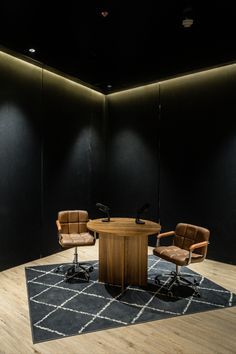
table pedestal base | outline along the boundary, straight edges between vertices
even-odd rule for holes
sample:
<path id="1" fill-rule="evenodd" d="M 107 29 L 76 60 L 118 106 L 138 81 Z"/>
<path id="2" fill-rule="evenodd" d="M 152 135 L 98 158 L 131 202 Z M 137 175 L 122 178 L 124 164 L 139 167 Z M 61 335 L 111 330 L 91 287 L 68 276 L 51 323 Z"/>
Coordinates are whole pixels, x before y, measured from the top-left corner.
<path id="1" fill-rule="evenodd" d="M 147 285 L 147 255 L 148 237 L 143 235 L 127 236 L 122 236 L 106 233 L 99 233 L 99 281 L 111 284 L 120 285 L 124 289 L 126 285 L 136 285 L 143 286 Z"/>

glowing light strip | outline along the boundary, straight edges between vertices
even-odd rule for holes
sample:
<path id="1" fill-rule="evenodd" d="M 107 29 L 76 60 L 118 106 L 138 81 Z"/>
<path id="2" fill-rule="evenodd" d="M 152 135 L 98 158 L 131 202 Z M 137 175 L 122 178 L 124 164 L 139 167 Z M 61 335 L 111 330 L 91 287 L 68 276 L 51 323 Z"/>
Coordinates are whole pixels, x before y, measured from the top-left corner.
<path id="1" fill-rule="evenodd" d="M 194 76 L 196 76 L 214 74 L 214 72 L 218 72 L 230 69 L 234 67 L 236 68 L 236 63 L 231 63 L 233 64 L 223 64 L 220 66 L 195 72 L 193 73 L 186 74 L 179 76 L 158 81 L 154 82 L 155 83 L 146 84 L 132 88 L 127 89 L 108 94 L 107 96 L 113 96 L 118 94 L 127 93 L 131 92 L 138 89 L 143 89 L 148 88 L 152 86 L 164 84 L 173 81 L 185 79 L 190 79 Z"/>
<path id="2" fill-rule="evenodd" d="M 75 81 L 64 76 L 43 68 L 41 63 L 38 65 L 33 64 L 28 62 L 29 61 L 24 60 L 0 50 L 0 54 L 4 55 L 10 58 L 25 64 L 33 67 L 39 70 L 43 70 L 43 72 L 48 73 L 64 80 L 66 80 L 71 83 L 80 87 L 88 90 L 95 94 L 97 94 L 105 97 L 106 96 L 113 96 L 119 94 L 127 93 L 132 92 L 135 90 L 149 88 L 152 86 L 164 84 L 173 81 L 191 78 L 194 76 L 211 74 L 215 72 L 229 69 L 233 67 L 236 67 L 236 63 L 228 64 L 223 64 L 220 66 L 191 73 L 182 75 L 164 80 L 157 81 L 153 83 L 141 85 L 136 87 L 118 91 L 116 92 L 105 95 L 102 93 Z"/>
<path id="3" fill-rule="evenodd" d="M 0 50 L 0 54 L 7 57 L 5 58 L 8 59 L 9 61 L 9 59 L 13 60 L 18 61 L 22 64 L 26 64 L 26 65 L 30 66 L 39 70 L 42 70 L 42 68 L 34 64 L 28 62 L 24 60 L 19 58 L 7 53 L 2 51 L 3 50 Z"/>
<path id="4" fill-rule="evenodd" d="M 86 89 L 90 91 L 94 94 L 96 94 L 104 96 L 105 95 L 93 89 L 66 77 L 62 75 L 55 73 L 54 72 L 47 69 L 45 69 L 42 67 L 42 63 L 39 63 L 39 65 L 34 64 L 22 59 L 15 56 L 7 53 L 1 50 L 0 51 L 0 55 L 6 56 L 6 58 L 13 60 L 18 61 L 22 64 L 24 64 L 32 67 L 38 70 L 41 70 L 46 73 L 57 76 L 57 77 L 67 81 L 84 89 Z"/>

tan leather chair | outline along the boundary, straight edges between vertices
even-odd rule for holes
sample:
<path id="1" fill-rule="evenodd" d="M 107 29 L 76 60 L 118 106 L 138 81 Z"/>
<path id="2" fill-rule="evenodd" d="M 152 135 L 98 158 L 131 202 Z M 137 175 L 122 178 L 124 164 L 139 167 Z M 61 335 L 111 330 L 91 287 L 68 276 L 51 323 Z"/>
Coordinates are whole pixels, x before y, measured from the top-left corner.
<path id="1" fill-rule="evenodd" d="M 172 287 L 177 284 L 187 284 L 193 287 L 194 291 L 193 295 L 200 297 L 200 292 L 196 289 L 199 284 L 195 279 L 193 283 L 187 279 L 182 276 L 179 271 L 179 267 L 188 265 L 191 263 L 196 263 L 201 262 L 205 259 L 209 242 L 210 232 L 208 229 L 202 227 L 189 224 L 182 223 L 178 223 L 174 231 L 164 232 L 166 233 L 160 233 L 157 237 L 157 244 L 153 251 L 153 254 L 163 259 L 176 265 L 176 271 L 171 273 L 171 278 L 169 282 L 162 287 L 166 289 L 169 296 L 173 296 L 173 293 L 171 291 Z M 171 236 L 173 237 L 173 241 L 172 245 L 168 246 L 160 246 L 160 240 L 165 237 L 169 237 Z M 157 276 L 155 279 L 156 283 L 161 283 Z"/>
<path id="2" fill-rule="evenodd" d="M 58 218 L 56 221 L 58 232 L 59 241 L 60 245 L 64 248 L 69 248 L 74 247 L 75 249 L 73 262 L 70 267 L 63 265 L 57 267 L 57 271 L 64 270 L 64 268 L 67 268 L 65 275 L 67 280 L 71 279 L 82 273 L 87 281 L 90 277 L 90 273 L 93 269 L 92 265 L 88 263 L 82 262 L 84 263 L 78 263 L 78 256 L 77 247 L 86 246 L 90 246 L 94 245 L 97 237 L 88 232 L 87 228 L 88 216 L 88 212 L 84 210 L 68 210 L 66 211 L 60 211 L 58 214 Z"/>

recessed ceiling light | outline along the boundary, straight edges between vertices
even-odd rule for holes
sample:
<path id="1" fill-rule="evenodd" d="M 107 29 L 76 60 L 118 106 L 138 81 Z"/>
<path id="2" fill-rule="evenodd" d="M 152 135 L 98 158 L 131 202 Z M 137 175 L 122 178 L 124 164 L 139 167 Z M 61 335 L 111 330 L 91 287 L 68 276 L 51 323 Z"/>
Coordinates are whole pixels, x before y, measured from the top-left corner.
<path id="1" fill-rule="evenodd" d="M 109 83 L 107 86 L 108 89 L 111 89 L 112 87 L 111 83 L 110 85 Z"/>
<path id="2" fill-rule="evenodd" d="M 31 53 L 35 53 L 37 51 L 33 48 L 30 48 L 29 51 Z"/>

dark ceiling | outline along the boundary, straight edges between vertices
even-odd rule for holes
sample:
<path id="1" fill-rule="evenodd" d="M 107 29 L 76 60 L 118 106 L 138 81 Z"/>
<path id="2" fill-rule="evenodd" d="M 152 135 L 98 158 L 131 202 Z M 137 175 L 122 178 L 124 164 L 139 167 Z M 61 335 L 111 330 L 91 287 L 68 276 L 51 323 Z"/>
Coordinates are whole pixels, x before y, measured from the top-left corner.
<path id="1" fill-rule="evenodd" d="M 138 1 L 126 0 L 84 0 L 60 2 L 50 1 L 2 0 L 0 6 L 1 13 L 0 30 L 0 44 L 4 46 L 36 59 L 47 65 L 51 66 L 107 92 L 154 81 L 168 77 L 236 60 L 236 1 L 223 0 L 219 1 L 195 0 L 142 0 Z M 194 20 L 192 27 L 184 28 L 181 22 L 186 15 Z M 32 54 L 28 52 L 28 48 L 35 48 L 36 52 Z M 101 14 L 105 11 L 109 12 L 106 17 Z"/>

